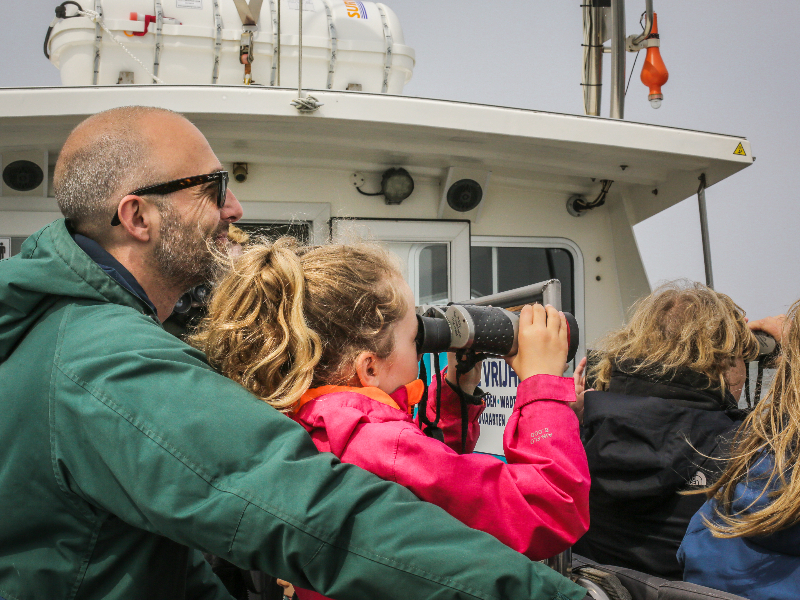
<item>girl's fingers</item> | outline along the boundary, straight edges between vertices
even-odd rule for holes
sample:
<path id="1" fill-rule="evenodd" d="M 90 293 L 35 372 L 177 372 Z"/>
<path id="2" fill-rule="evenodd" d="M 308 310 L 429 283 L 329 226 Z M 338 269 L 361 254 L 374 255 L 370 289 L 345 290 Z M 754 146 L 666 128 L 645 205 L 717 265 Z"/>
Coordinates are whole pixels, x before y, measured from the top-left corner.
<path id="1" fill-rule="evenodd" d="M 568 343 L 569 329 L 567 325 L 566 317 L 562 311 L 559 311 L 559 319 L 560 325 L 559 336 L 561 340 Z"/>
<path id="2" fill-rule="evenodd" d="M 533 323 L 534 311 L 532 305 L 525 305 L 520 312 L 519 321 L 520 319 L 520 325 L 527 325 Z"/>
<path id="3" fill-rule="evenodd" d="M 548 329 L 557 334 L 559 330 L 561 324 L 558 311 L 550 305 L 546 306 L 547 325 Z"/>
<path id="4" fill-rule="evenodd" d="M 543 306 L 539 304 L 531 305 L 532 318 L 531 323 L 539 326 L 543 328 L 546 326 L 547 316 L 546 310 Z"/>

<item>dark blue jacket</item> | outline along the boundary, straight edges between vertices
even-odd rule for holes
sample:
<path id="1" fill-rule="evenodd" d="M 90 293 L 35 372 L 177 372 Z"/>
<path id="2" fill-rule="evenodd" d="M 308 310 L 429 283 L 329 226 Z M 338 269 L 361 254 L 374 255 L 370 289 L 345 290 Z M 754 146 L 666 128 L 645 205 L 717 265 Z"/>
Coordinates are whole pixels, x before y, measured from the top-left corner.
<path id="1" fill-rule="evenodd" d="M 747 597 L 751 600 L 797 600 L 800 596 L 800 525 L 795 525 L 769 536 L 744 538 L 714 538 L 704 523 L 704 519 L 719 521 L 715 514 L 715 502 L 711 500 L 704 504 L 691 521 L 678 553 L 678 559 L 684 566 L 684 580 Z M 750 470 L 748 482 L 737 485 L 731 512 L 747 514 L 762 509 L 770 503 L 769 495 L 779 487 L 775 481 L 767 481 L 773 465 L 770 456 L 758 461 Z"/>

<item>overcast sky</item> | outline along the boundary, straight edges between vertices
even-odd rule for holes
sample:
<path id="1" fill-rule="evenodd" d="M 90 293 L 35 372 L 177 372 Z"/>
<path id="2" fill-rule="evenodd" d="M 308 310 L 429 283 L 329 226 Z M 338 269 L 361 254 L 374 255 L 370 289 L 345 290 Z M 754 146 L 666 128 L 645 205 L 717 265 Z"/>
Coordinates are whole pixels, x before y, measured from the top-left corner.
<path id="1" fill-rule="evenodd" d="M 659 19 L 662 55 L 670 74 L 661 108 L 653 111 L 647 100 L 647 90 L 638 79 L 645 52 L 641 52 L 626 100 L 625 116 L 628 120 L 744 136 L 750 140 L 757 163 L 707 191 L 715 288 L 730 295 L 754 318 L 785 311 L 800 295 L 800 240 L 800 213 L 795 181 L 800 155 L 796 110 L 800 97 L 797 44 L 791 27 L 800 21 L 800 4 L 796 0 L 705 2 L 694 0 L 653 0 Z M 583 115 L 580 81 L 582 65 L 582 25 L 580 3 L 537 0 L 387 0 L 403 24 L 406 43 L 415 49 L 417 60 L 413 78 L 404 91 L 408 95 L 457 100 Z M 704 280 L 697 200 L 693 197 L 636 226 L 635 232 L 651 284 L 677 277 Z M 7 12 L 0 44 L 0 86 L 60 85 L 57 69 L 44 58 L 41 45 L 57 0 L 0 0 L 5 7 L 18 7 Z M 627 0 L 627 34 L 641 32 L 638 22 L 645 3 Z M 609 114 L 606 84 L 602 115 Z M 608 84 L 609 59 L 606 55 L 605 80 Z M 627 54 L 629 71 L 635 55 Z"/>

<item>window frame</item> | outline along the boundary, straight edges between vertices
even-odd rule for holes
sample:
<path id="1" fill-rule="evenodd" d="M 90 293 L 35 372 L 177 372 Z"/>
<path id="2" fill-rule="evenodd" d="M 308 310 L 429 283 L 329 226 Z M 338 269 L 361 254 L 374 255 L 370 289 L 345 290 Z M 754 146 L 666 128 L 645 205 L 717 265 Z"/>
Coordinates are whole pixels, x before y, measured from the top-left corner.
<path id="1" fill-rule="evenodd" d="M 427 245 L 441 243 L 446 243 L 448 247 L 448 297 L 453 301 L 461 301 L 468 300 L 470 295 L 470 222 L 465 220 L 397 219 L 332 217 L 331 222 L 331 238 L 335 241 L 346 241 L 349 234 L 355 234 L 363 239 L 381 242 L 396 242 Z M 409 283 L 413 290 L 417 283 Z M 416 299 L 418 290 L 414 290 Z"/>
<path id="2" fill-rule="evenodd" d="M 556 237 L 499 236 L 486 236 L 474 235 L 471 240 L 471 246 L 480 247 L 502 247 L 560 249 L 567 251 L 572 256 L 573 270 L 573 294 L 575 310 L 575 317 L 581 330 L 579 345 L 576 355 L 576 362 L 586 355 L 585 326 L 585 273 L 583 253 L 575 242 L 566 238 Z M 497 277 L 496 253 L 493 253 L 493 288 L 496 287 Z"/>
<path id="3" fill-rule="evenodd" d="M 452 247 L 450 243 L 439 241 L 434 242 L 423 242 L 415 243 L 411 246 L 409 254 L 412 259 L 407 266 L 408 270 L 409 284 L 416 300 L 419 304 L 423 304 L 421 297 L 420 282 L 420 258 L 423 251 L 432 246 L 444 246 L 446 251 L 446 261 L 448 272 L 447 291 L 448 299 L 452 289 L 450 271 Z M 450 301 L 447 299 L 432 303 L 436 305 L 445 305 Z"/>
<path id="4" fill-rule="evenodd" d="M 309 244 L 322 244 L 327 241 L 329 234 L 329 221 L 331 217 L 330 203 L 302 202 L 277 202 L 245 201 L 240 203 L 244 210 L 243 223 L 250 225 L 278 223 L 309 222 Z"/>

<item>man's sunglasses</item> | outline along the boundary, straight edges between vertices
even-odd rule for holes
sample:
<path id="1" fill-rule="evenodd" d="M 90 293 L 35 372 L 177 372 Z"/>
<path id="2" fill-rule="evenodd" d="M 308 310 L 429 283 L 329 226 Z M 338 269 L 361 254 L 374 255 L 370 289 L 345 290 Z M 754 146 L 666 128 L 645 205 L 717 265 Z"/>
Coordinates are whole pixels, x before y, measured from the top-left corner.
<path id="1" fill-rule="evenodd" d="M 151 194 L 160 195 L 164 195 L 185 189 L 211 183 L 217 183 L 216 196 L 217 207 L 221 209 L 225 206 L 229 175 L 227 171 L 218 171 L 210 174 L 199 175 L 183 178 L 160 184 L 149 186 L 132 191 L 129 195 L 146 195 Z M 111 222 L 111 226 L 116 226 L 120 224 L 119 214 L 117 209 Z"/>

